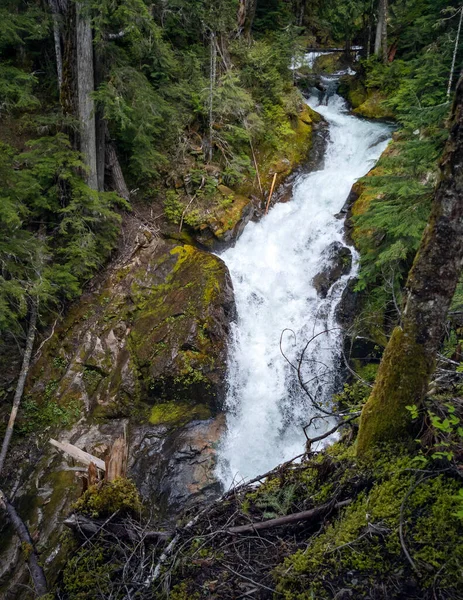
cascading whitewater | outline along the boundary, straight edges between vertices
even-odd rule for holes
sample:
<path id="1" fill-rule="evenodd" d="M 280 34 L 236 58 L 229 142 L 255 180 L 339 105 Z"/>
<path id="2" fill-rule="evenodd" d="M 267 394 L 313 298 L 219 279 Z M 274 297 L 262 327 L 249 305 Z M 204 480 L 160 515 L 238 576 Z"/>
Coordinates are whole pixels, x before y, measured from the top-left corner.
<path id="1" fill-rule="evenodd" d="M 334 94 L 324 106 L 314 97 L 307 103 L 324 117 L 329 125 L 329 137 L 323 169 L 300 176 L 294 187 L 292 201 L 278 204 L 259 223 L 249 223 L 234 247 L 227 250 L 221 256 L 229 268 L 234 286 L 238 318 L 233 328 L 228 369 L 227 418 L 227 431 L 219 446 L 217 474 L 224 486 L 263 473 L 303 451 L 305 439 L 302 428 L 315 412 L 310 400 L 300 387 L 295 370 L 286 361 L 280 349 L 280 337 L 285 329 L 281 347 L 288 359 L 295 364 L 308 340 L 320 333 L 308 346 L 302 366 L 302 373 L 311 395 L 323 404 L 328 402 L 336 386 L 336 375 L 340 369 L 341 333 L 335 322 L 334 312 L 349 277 L 345 276 L 332 286 L 324 300 L 318 296 L 311 280 L 323 268 L 324 252 L 334 242 L 343 242 L 343 221 L 335 217 L 342 207 L 354 182 L 368 172 L 384 150 L 390 129 L 386 124 L 368 122 L 349 115 L 343 99 Z M 318 422 L 317 435 L 327 429 L 331 423 L 329 418 Z M 308 433 L 314 435 L 313 427 Z"/>

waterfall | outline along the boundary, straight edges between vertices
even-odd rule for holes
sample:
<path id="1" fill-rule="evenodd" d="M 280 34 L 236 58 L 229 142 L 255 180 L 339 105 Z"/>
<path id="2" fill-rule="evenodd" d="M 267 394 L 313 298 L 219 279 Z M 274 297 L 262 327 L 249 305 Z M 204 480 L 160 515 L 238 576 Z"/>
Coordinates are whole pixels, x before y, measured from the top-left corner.
<path id="1" fill-rule="evenodd" d="M 318 171 L 301 175 L 295 183 L 291 202 L 276 205 L 261 221 L 249 223 L 234 247 L 225 251 L 221 256 L 229 268 L 234 286 L 238 317 L 233 326 L 228 365 L 227 430 L 219 446 L 217 474 L 225 487 L 267 471 L 279 464 L 303 452 L 305 439 L 303 429 L 314 413 L 313 406 L 298 384 L 296 372 L 285 359 L 280 349 L 280 336 L 282 350 L 290 362 L 298 361 L 304 346 L 315 335 L 320 334 L 308 345 L 301 367 L 301 374 L 311 394 L 322 405 L 327 406 L 337 384 L 336 374 L 340 372 L 341 331 L 336 326 L 334 311 L 350 276 L 345 276 L 332 286 L 324 300 L 319 297 L 311 280 L 323 268 L 327 249 L 334 242 L 345 244 L 343 237 L 343 221 L 335 216 L 343 206 L 354 182 L 369 171 L 387 145 L 390 129 L 386 124 L 368 122 L 350 115 L 342 98 L 334 93 L 323 106 L 315 96 L 307 102 L 325 118 L 329 126 L 329 138 L 323 167 Z M 317 435 L 333 425 L 328 417 L 314 423 L 308 434 Z"/>

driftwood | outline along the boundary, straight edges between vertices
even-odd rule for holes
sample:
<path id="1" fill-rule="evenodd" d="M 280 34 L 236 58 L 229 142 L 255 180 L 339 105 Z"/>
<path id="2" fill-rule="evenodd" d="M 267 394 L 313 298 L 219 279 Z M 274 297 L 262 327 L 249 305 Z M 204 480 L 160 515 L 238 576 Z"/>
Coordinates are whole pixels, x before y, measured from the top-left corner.
<path id="1" fill-rule="evenodd" d="M 46 578 L 31 536 L 27 527 L 12 504 L 8 500 L 4 493 L 0 489 L 0 507 L 5 510 L 12 525 L 23 546 L 24 553 L 27 557 L 31 575 L 37 596 L 40 597 L 47 594 L 48 588 Z"/>
<path id="2" fill-rule="evenodd" d="M 331 510 L 336 510 L 350 504 L 352 500 L 348 499 L 334 504 L 331 502 L 309 510 L 280 517 L 260 522 L 252 523 L 245 525 L 233 527 L 228 529 L 227 532 L 233 534 L 250 533 L 288 524 L 303 520 L 314 519 L 318 518 Z"/>
<path id="3" fill-rule="evenodd" d="M 168 531 L 156 531 L 139 529 L 130 526 L 130 522 L 118 523 L 114 523 L 93 519 L 80 514 L 72 514 L 62 522 L 64 525 L 73 531 L 86 537 L 94 536 L 100 532 L 106 532 L 116 536 L 117 538 L 134 542 L 142 541 L 149 542 L 166 541 L 172 537 L 172 533 Z"/>
<path id="4" fill-rule="evenodd" d="M 67 454 L 76 460 L 88 466 L 92 463 L 99 469 L 102 471 L 106 471 L 106 466 L 104 461 L 92 455 L 69 443 L 65 442 L 60 442 L 54 439 L 50 439 L 50 444 Z"/>

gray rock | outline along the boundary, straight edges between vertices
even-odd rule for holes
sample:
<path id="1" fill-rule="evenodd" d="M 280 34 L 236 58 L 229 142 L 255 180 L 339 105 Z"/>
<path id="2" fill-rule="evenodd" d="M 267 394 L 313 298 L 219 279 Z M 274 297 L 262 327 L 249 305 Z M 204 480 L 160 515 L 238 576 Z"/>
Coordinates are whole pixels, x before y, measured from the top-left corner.
<path id="1" fill-rule="evenodd" d="M 319 296 L 323 298 L 327 296 L 328 292 L 332 285 L 342 277 L 350 272 L 352 264 L 352 254 L 349 248 L 345 247 L 339 242 L 334 242 L 324 251 L 323 256 L 324 264 L 322 270 L 313 278 L 312 282 Z"/>

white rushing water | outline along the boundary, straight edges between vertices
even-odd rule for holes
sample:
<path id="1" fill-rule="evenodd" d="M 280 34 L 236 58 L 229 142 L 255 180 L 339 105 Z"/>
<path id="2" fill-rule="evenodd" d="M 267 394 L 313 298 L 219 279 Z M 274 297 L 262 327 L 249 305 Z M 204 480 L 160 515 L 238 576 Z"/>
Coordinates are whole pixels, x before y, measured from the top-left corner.
<path id="1" fill-rule="evenodd" d="M 343 242 L 343 221 L 335 216 L 343 206 L 354 182 L 371 169 L 387 144 L 386 136 L 389 132 L 388 125 L 364 121 L 348 114 L 343 100 L 335 94 L 326 105 L 320 105 L 316 99 L 309 100 L 309 105 L 323 115 L 329 125 L 329 137 L 323 169 L 299 177 L 295 184 L 291 202 L 276 204 L 269 213 L 257 223 L 249 223 L 234 247 L 227 250 L 221 256 L 229 268 L 234 286 L 238 316 L 233 328 L 228 370 L 227 431 L 219 446 L 218 475 L 225 487 L 264 472 L 302 452 L 305 439 L 302 428 L 314 413 L 309 400 L 297 383 L 297 374 L 285 360 L 280 351 L 280 337 L 284 329 L 292 329 L 283 336 L 282 348 L 292 362 L 296 361 L 303 347 L 313 335 L 336 327 L 334 311 L 349 277 L 344 277 L 329 290 L 326 300 L 319 298 L 311 281 L 325 263 L 324 252 L 334 242 Z M 341 332 L 337 329 L 320 335 L 308 346 L 302 372 L 306 381 L 319 376 L 308 384 L 311 392 L 320 401 L 328 402 L 336 384 L 335 374 L 340 370 Z M 317 434 L 327 429 L 330 421 L 318 421 Z"/>

